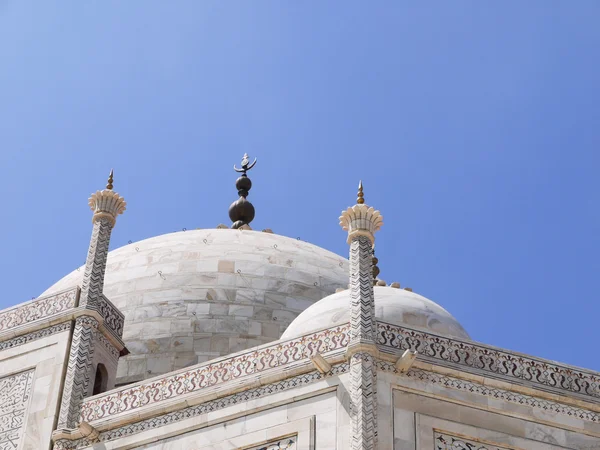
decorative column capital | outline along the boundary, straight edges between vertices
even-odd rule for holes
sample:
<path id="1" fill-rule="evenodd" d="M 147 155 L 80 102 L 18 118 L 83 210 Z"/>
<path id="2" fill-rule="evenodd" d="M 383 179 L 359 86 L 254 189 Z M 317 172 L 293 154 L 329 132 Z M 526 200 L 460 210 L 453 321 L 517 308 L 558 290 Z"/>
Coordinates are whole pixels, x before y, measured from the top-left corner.
<path id="1" fill-rule="evenodd" d="M 353 238 L 360 236 L 366 236 L 370 241 L 373 246 L 375 239 L 374 235 L 380 229 L 383 224 L 383 217 L 379 211 L 365 204 L 364 199 L 363 186 L 361 181 L 358 188 L 357 204 L 342 212 L 339 218 L 343 230 L 348 231 L 348 238 L 347 243 L 351 242 Z"/>
<path id="2" fill-rule="evenodd" d="M 117 216 L 125 211 L 126 207 L 126 203 L 123 197 L 122 197 L 117 193 L 110 190 L 107 189 L 93 193 L 89 199 L 88 203 L 93 213 L 93 217 L 92 222 L 95 222 L 105 218 L 109 220 L 112 228 L 115 225 Z"/>
<path id="3" fill-rule="evenodd" d="M 111 169 L 107 184 L 106 189 L 94 192 L 88 200 L 88 204 L 93 213 L 92 223 L 94 223 L 104 218 L 108 219 L 112 228 L 115 225 L 117 216 L 125 211 L 126 207 L 125 199 L 117 193 L 113 191 L 113 179 L 114 173 Z"/>
<path id="4" fill-rule="evenodd" d="M 348 231 L 348 238 L 347 242 L 350 243 L 354 237 L 361 236 L 367 236 L 373 245 L 375 240 L 374 234 L 380 229 L 383 224 L 383 217 L 378 210 L 363 204 L 357 204 L 342 212 L 342 214 L 339 218 L 340 224 L 345 231 Z"/>

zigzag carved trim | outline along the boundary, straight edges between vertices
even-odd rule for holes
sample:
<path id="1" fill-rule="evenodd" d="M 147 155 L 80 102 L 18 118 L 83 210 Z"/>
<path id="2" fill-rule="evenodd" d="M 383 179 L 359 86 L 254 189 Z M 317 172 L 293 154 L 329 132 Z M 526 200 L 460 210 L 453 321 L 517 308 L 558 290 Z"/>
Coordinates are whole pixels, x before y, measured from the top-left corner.
<path id="1" fill-rule="evenodd" d="M 66 428 L 71 429 L 76 427 L 79 422 L 79 416 L 82 402 L 88 391 L 89 384 L 92 376 L 92 363 L 97 332 L 99 324 L 97 320 L 89 316 L 81 316 L 76 319 L 71 346 L 60 411 L 59 418 L 58 428 Z"/>
<path id="2" fill-rule="evenodd" d="M 91 239 L 83 277 L 80 301 L 80 306 L 85 306 L 94 309 L 102 297 L 105 271 L 112 228 L 112 224 L 110 220 L 104 216 L 94 221 Z"/>
<path id="3" fill-rule="evenodd" d="M 377 448 L 377 369 L 374 357 L 367 353 L 357 353 L 352 356 L 350 364 L 351 388 L 351 410 L 352 430 L 353 434 L 352 439 L 352 450 L 372 450 Z"/>

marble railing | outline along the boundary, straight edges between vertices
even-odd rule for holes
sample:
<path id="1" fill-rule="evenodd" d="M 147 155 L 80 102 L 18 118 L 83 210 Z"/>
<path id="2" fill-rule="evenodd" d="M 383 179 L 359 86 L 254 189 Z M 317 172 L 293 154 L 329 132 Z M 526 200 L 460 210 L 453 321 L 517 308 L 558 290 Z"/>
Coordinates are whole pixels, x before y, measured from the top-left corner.
<path id="1" fill-rule="evenodd" d="M 40 298 L 18 305 L 6 310 L 0 311 L 0 332 L 6 331 L 13 328 L 65 311 L 76 306 L 79 293 L 79 287 L 74 288 L 52 295 Z"/>
<path id="2" fill-rule="evenodd" d="M 89 422 L 125 412 L 136 410 L 145 406 L 172 399 L 185 394 L 200 392 L 205 389 L 215 387 L 226 382 L 261 373 L 270 369 L 281 368 L 292 362 L 299 361 L 317 354 L 345 348 L 348 343 L 349 325 L 346 324 L 302 337 L 251 350 L 211 362 L 156 379 L 146 381 L 130 387 L 126 387 L 84 400 L 81 410 L 81 420 Z"/>
<path id="3" fill-rule="evenodd" d="M 287 364 L 305 359 L 315 355 L 345 348 L 349 341 L 349 323 L 294 339 L 281 341 L 183 370 L 158 378 L 108 392 L 83 401 L 80 420 L 88 422 L 127 412 L 192 393 L 196 393 L 209 388 L 214 388 L 223 383 L 260 373 L 273 368 L 284 368 Z M 566 395 L 575 394 L 587 401 L 600 402 L 600 374 L 497 349 L 470 341 L 461 341 L 378 321 L 378 345 L 383 354 L 399 355 L 405 349 L 413 350 L 434 363 L 453 366 L 460 370 L 504 379 L 512 383 Z"/>
<path id="4" fill-rule="evenodd" d="M 419 355 L 423 355 L 437 361 L 457 366 L 461 370 L 470 372 L 474 369 L 488 375 L 500 377 L 516 384 L 529 384 L 533 387 L 541 390 L 564 391 L 568 394 L 583 396 L 586 401 L 600 402 L 600 374 L 590 371 L 495 348 L 470 341 L 462 341 L 439 336 L 378 321 L 378 344 L 384 348 L 417 351 Z"/>

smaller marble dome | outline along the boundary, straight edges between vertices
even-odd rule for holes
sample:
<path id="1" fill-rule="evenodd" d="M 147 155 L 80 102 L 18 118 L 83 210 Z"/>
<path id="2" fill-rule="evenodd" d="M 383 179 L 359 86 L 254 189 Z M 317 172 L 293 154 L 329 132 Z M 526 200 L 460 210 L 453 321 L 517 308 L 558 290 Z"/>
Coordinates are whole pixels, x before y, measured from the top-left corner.
<path id="1" fill-rule="evenodd" d="M 378 321 L 411 328 L 422 329 L 449 337 L 470 339 L 469 335 L 455 318 L 443 308 L 434 302 L 413 292 L 391 287 L 374 286 L 376 317 Z M 350 322 L 350 290 L 344 290 L 324 298 L 309 307 L 293 320 L 284 333 L 282 339 L 298 337 L 319 330 Z"/>

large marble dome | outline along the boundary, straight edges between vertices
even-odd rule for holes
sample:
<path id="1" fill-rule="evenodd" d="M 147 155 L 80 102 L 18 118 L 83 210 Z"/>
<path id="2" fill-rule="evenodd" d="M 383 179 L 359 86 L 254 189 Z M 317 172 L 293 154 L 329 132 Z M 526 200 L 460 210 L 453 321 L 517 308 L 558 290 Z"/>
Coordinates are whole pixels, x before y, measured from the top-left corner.
<path id="1" fill-rule="evenodd" d="M 204 229 L 166 234 L 130 244 L 109 252 L 106 271 L 104 293 L 125 315 L 124 340 L 131 354 L 119 360 L 117 384 L 123 384 L 165 373 L 278 339 L 296 316 L 314 303 L 348 284 L 348 259 L 306 242 L 266 232 L 228 229 Z M 84 268 L 79 268 L 56 283 L 41 295 L 47 295 L 80 284 Z"/>

